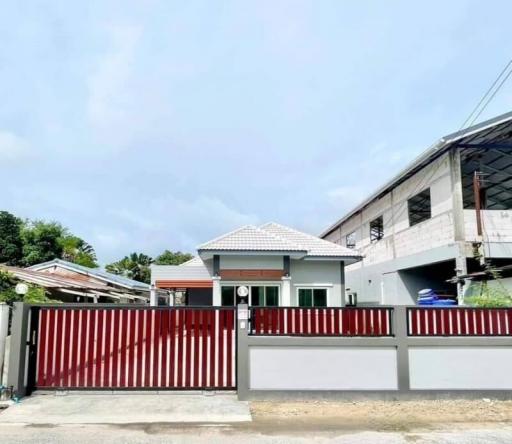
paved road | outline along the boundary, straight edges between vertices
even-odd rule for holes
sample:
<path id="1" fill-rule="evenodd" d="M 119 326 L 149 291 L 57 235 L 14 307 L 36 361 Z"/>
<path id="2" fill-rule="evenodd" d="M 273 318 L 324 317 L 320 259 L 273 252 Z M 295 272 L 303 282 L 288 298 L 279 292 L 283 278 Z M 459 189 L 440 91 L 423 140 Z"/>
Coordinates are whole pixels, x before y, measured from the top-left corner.
<path id="1" fill-rule="evenodd" d="M 48 443 L 97 444 L 106 442 L 117 443 L 171 443 L 175 444 L 188 443 L 222 444 L 257 443 L 324 443 L 322 442 L 365 444 L 395 444 L 429 444 L 434 443 L 451 444 L 512 443 L 512 426 L 498 426 L 473 428 L 459 428 L 450 430 L 411 432 L 360 432 L 288 430 L 269 426 L 240 425 L 236 426 L 179 426 L 155 425 L 145 426 L 129 425 L 106 426 L 98 425 L 74 426 L 17 426 L 4 424 L 1 428 L 1 443 L 43 444 Z"/>

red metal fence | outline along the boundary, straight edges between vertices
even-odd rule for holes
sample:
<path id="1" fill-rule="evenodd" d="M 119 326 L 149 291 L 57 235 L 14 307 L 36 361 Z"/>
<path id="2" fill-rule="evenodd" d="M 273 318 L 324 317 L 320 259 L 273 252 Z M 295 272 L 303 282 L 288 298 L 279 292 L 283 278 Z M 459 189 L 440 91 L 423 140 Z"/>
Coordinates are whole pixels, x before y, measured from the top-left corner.
<path id="1" fill-rule="evenodd" d="M 465 308 L 416 307 L 407 309 L 408 331 L 408 336 L 504 336 L 512 334 L 512 309 L 508 308 Z"/>
<path id="2" fill-rule="evenodd" d="M 388 307 L 326 308 L 265 307 L 265 308 L 251 308 L 251 327 L 250 334 L 257 335 L 314 336 L 389 336 L 393 335 L 392 322 L 393 309 Z"/>
<path id="3" fill-rule="evenodd" d="M 133 308 L 40 308 L 38 334 L 36 388 L 114 388 L 205 389 L 235 389 L 235 310 L 219 308 L 175 308 L 155 309 Z"/>

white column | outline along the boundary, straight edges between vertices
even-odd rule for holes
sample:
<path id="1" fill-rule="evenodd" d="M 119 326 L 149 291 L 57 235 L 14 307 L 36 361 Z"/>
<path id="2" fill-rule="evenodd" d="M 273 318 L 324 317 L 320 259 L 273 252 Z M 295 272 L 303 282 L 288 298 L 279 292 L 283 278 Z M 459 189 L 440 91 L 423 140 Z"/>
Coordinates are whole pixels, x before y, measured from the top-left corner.
<path id="1" fill-rule="evenodd" d="M 220 306 L 222 305 L 221 292 L 221 278 L 217 276 L 212 277 L 213 283 L 213 289 L 212 300 L 213 306 Z"/>
<path id="2" fill-rule="evenodd" d="M 150 306 L 156 306 L 158 305 L 158 301 L 156 288 L 155 285 L 151 285 L 150 294 Z"/>
<path id="3" fill-rule="evenodd" d="M 9 306 L 5 303 L 0 303 L 0 383 L 7 382 L 2 380 L 2 377 L 5 372 L 3 371 L 4 363 L 5 349 L 6 341 L 8 330 L 9 310 Z M 7 362 L 5 365 L 7 366 Z"/>
<path id="4" fill-rule="evenodd" d="M 168 291 L 168 306 L 174 306 L 175 302 L 175 290 L 171 290 L 173 291 Z"/>
<path id="5" fill-rule="evenodd" d="M 291 277 L 287 276 L 282 277 L 281 294 L 281 306 L 291 306 Z"/>

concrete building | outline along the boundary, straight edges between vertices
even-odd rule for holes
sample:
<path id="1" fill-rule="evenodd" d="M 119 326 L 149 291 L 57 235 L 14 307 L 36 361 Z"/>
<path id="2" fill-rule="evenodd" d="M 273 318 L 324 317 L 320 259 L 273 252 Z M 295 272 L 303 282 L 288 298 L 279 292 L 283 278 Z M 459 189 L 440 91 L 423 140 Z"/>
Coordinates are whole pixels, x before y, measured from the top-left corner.
<path id="1" fill-rule="evenodd" d="M 481 269 L 481 256 L 496 266 L 512 264 L 512 113 L 508 113 L 467 129 L 445 136 L 374 193 L 323 232 L 320 237 L 348 248 L 355 248 L 363 254 L 363 260 L 346 268 L 346 283 L 349 292 L 356 292 L 360 303 L 405 304 L 415 303 L 418 290 L 431 287 L 441 293 L 458 295 L 460 301 L 469 285 L 461 278 Z M 480 189 L 478 194 L 481 204 L 482 235 L 478 235 L 474 193 L 475 171 Z M 458 284 L 446 283 L 455 276 L 461 277 Z"/>
<path id="2" fill-rule="evenodd" d="M 345 305 L 344 269 L 346 264 L 351 264 L 361 259 L 360 255 L 355 251 L 275 223 L 269 223 L 260 227 L 246 226 L 217 238 L 198 247 L 198 256 L 186 263 L 179 266 L 155 265 L 151 266 L 151 281 L 153 288 L 185 296 L 182 303 L 186 305 L 199 305 L 232 306 L 244 301 L 251 306 L 296 306 L 311 307 L 330 306 L 334 307 Z"/>

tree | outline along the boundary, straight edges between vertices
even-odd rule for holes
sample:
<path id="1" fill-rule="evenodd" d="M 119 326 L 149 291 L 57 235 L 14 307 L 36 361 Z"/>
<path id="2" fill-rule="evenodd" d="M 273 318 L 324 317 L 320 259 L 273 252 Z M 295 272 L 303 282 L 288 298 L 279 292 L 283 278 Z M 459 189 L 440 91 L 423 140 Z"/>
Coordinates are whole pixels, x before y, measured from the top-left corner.
<path id="1" fill-rule="evenodd" d="M 21 261 L 23 252 L 22 249 L 23 245 L 21 235 L 21 229 L 23 224 L 22 220 L 18 218 L 6 211 L 0 211 L 0 263 L 5 263 L 9 265 L 16 265 Z"/>
<path id="2" fill-rule="evenodd" d="M 127 256 L 126 256 L 119 261 L 106 265 L 105 269 L 109 272 L 127 277 L 140 282 L 150 283 L 150 266 L 153 262 L 152 258 L 144 254 L 135 252 Z"/>
<path id="3" fill-rule="evenodd" d="M 62 255 L 62 259 L 84 266 L 91 268 L 97 268 L 98 266 L 95 252 L 92 246 L 79 237 L 71 235 L 68 235 L 61 238 L 60 242 L 63 249 Z"/>
<path id="4" fill-rule="evenodd" d="M 98 267 L 96 256 L 93 247 L 82 239 L 70 233 L 68 229 L 56 222 L 32 221 L 27 221 L 21 231 L 21 237 L 23 244 L 23 255 L 21 263 L 26 266 L 48 261 L 59 258 L 88 267 L 93 268 Z"/>
<path id="5" fill-rule="evenodd" d="M 34 221 L 26 223 L 21 231 L 21 235 L 23 243 L 23 257 L 22 261 L 23 265 L 28 266 L 62 257 L 63 249 L 61 239 L 66 234 L 64 228 L 58 222 L 52 222 L 48 223 L 41 221 Z"/>
<path id="6" fill-rule="evenodd" d="M 158 265 L 179 265 L 183 263 L 188 261 L 194 257 L 188 253 L 182 253 L 181 251 L 173 252 L 169 250 L 166 250 L 155 259 L 154 263 Z"/>

